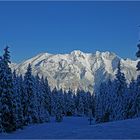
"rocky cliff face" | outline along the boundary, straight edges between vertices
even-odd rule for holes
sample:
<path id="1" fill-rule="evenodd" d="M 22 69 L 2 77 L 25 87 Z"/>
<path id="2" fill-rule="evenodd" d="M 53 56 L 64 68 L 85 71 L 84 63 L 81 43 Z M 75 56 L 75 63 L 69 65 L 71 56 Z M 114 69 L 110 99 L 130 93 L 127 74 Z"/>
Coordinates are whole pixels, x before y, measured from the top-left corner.
<path id="1" fill-rule="evenodd" d="M 92 91 L 99 87 L 99 86 L 101 82 L 106 80 L 109 78 L 114 78 L 119 60 L 121 61 L 121 66 L 122 70 L 125 74 L 126 78 L 128 82 L 133 78 L 136 78 L 137 75 L 136 68 L 137 61 L 133 61 L 129 59 L 124 60 L 119 57 L 113 53 L 109 52 L 101 52 L 97 51 L 94 55 L 94 53 L 84 53 L 78 50 L 79 51 L 74 51 L 69 54 L 55 54 L 43 53 L 36 56 L 19 64 L 15 64 L 11 65 L 12 69 L 16 69 L 18 74 L 24 74 L 29 63 L 32 65 L 33 73 L 34 75 L 38 74 L 41 76 L 48 77 L 49 83 L 53 89 L 54 87 L 66 89 L 70 88 L 74 90 L 78 88 L 80 88 L 86 90 Z"/>

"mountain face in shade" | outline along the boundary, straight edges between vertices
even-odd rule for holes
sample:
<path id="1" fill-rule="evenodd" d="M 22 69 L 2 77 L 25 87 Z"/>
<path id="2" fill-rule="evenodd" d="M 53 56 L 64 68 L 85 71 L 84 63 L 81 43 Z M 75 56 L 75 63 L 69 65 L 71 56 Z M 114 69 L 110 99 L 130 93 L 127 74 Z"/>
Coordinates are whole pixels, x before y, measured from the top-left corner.
<path id="1" fill-rule="evenodd" d="M 127 81 L 130 82 L 132 78 L 136 78 L 137 77 L 137 73 L 136 68 L 137 60 L 135 61 L 128 59 L 125 60 L 119 57 L 115 54 L 111 52 L 101 52 L 97 51 L 96 53 L 84 53 L 78 50 L 74 51 L 73 51 L 69 54 L 55 54 L 43 53 L 36 56 L 19 64 L 13 64 L 11 65 L 12 69 L 16 69 L 17 73 L 20 74 L 24 74 L 26 71 L 27 67 L 29 63 L 32 65 L 32 70 L 34 75 L 38 74 L 45 77 L 47 76 L 51 88 L 57 87 L 58 88 L 62 88 L 66 90 L 70 88 L 75 91 L 78 87 L 79 88 L 84 90 L 93 92 L 95 90 L 99 87 L 100 83 L 110 78 L 113 79 L 115 75 L 117 68 L 118 62 L 121 61 L 121 68 L 122 70 L 125 74 Z"/>

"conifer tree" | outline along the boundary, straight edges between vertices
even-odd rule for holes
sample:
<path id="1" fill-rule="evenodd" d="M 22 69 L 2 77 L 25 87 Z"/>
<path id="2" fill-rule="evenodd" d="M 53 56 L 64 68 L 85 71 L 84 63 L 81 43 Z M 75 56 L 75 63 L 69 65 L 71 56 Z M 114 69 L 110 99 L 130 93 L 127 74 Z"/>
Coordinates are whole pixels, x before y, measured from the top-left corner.
<path id="1" fill-rule="evenodd" d="M 13 76 L 13 87 L 14 99 L 13 97 L 14 105 L 14 111 L 16 122 L 16 127 L 18 128 L 22 128 L 23 124 L 23 114 L 21 102 L 21 98 L 20 83 L 20 78 L 16 75 L 16 71 L 14 69 Z"/>
<path id="2" fill-rule="evenodd" d="M 19 90 L 20 94 L 21 106 L 22 117 L 22 121 L 23 125 L 27 125 L 26 118 L 26 116 L 27 112 L 26 114 L 27 104 L 26 103 L 27 99 L 27 95 L 25 89 L 25 85 L 24 80 L 22 75 L 20 75 L 18 79 L 19 83 Z"/>
<path id="3" fill-rule="evenodd" d="M 32 75 L 32 69 L 30 64 L 29 64 L 27 69 L 27 73 L 26 71 L 24 78 L 25 90 L 26 94 L 25 92 L 26 99 L 25 102 L 26 100 L 25 113 L 24 111 L 25 115 L 24 113 L 25 117 L 25 121 L 27 125 L 31 123 L 36 123 L 38 122 L 36 114 L 37 114 L 36 112 L 35 99 L 34 84 L 34 79 Z"/>
<path id="4" fill-rule="evenodd" d="M 13 85 L 12 74 L 11 70 L 9 66 L 10 61 L 10 57 L 8 49 L 10 47 L 6 47 L 4 50 L 4 54 L 2 60 L 1 58 L 0 75 L 0 83 L 1 87 L 0 85 L 1 101 L 1 117 L 2 127 L 4 132 L 11 132 L 15 130 L 16 130 L 16 126 L 14 112 L 13 107 L 14 109 L 13 100 Z"/>
<path id="5" fill-rule="evenodd" d="M 140 115 L 140 61 L 138 61 L 137 66 L 136 65 L 138 73 L 137 80 L 137 90 L 135 91 L 136 93 L 135 97 L 134 102 L 133 108 L 135 108 L 135 117 L 139 117 Z M 138 48 L 138 50 L 136 54 L 137 58 L 140 58 L 140 39 L 139 42 L 137 46 Z"/>
<path id="6" fill-rule="evenodd" d="M 63 106 L 62 102 L 63 98 L 61 93 L 60 92 L 59 93 L 55 87 L 53 91 L 54 96 L 55 108 L 55 116 L 56 122 L 61 122 L 63 119 Z"/>
<path id="7" fill-rule="evenodd" d="M 41 81 L 40 85 L 41 84 L 40 88 L 42 92 L 40 95 L 40 102 L 41 112 L 43 113 L 41 113 L 43 121 L 45 122 L 49 122 L 50 121 L 51 107 L 51 92 L 49 87 L 47 78 L 46 77 L 44 81 L 44 79 L 42 76 L 40 83 Z"/>
<path id="8" fill-rule="evenodd" d="M 119 60 L 118 67 L 116 75 L 116 79 L 114 81 L 115 86 L 114 90 L 115 94 L 115 104 L 116 104 L 114 109 L 115 117 L 114 119 L 116 120 L 120 120 L 125 119 L 125 115 L 124 108 L 126 103 L 124 99 L 125 99 L 127 87 L 127 85 L 124 73 L 121 72 L 121 65 Z"/>
<path id="9" fill-rule="evenodd" d="M 61 99 L 62 111 L 62 115 L 65 115 L 65 111 L 66 107 L 65 104 L 66 106 L 65 101 L 64 92 L 62 88 L 58 90 L 58 94 L 60 94 Z"/>
<path id="10" fill-rule="evenodd" d="M 95 116 L 95 93 L 91 93 L 93 94 L 90 93 L 90 108 L 92 110 L 92 114 L 94 118 Z"/>
<path id="11" fill-rule="evenodd" d="M 99 93 L 96 93 L 96 94 L 95 98 L 96 96 L 96 101 L 95 106 L 96 104 L 95 108 L 96 112 L 95 113 L 95 120 L 98 124 L 99 123 L 107 121 L 105 119 L 105 114 L 106 112 L 105 107 L 105 103 L 106 89 L 106 84 L 105 83 L 101 83 L 99 91 Z"/>
<path id="12" fill-rule="evenodd" d="M 136 113 L 136 109 L 137 107 L 135 105 L 135 101 L 137 93 L 136 81 L 133 79 L 132 79 L 129 85 L 128 91 L 126 95 L 125 102 L 126 100 L 125 111 L 125 118 L 128 119 L 134 117 Z"/>
<path id="13" fill-rule="evenodd" d="M 43 108 L 42 103 L 43 99 L 42 98 L 43 94 L 41 84 L 40 78 L 38 74 L 33 78 L 35 79 L 34 84 L 34 98 L 36 113 L 37 119 L 37 123 L 39 123 L 43 122 L 43 119 L 45 118 L 42 117 L 43 113 L 42 112 Z"/>
<path id="14" fill-rule="evenodd" d="M 2 98 L 2 90 L 3 92 L 2 87 L 3 71 L 3 65 L 4 67 L 2 57 L 0 57 L 0 132 L 3 132 L 2 121 L 2 106 L 1 102 Z"/>
<path id="15" fill-rule="evenodd" d="M 51 115 L 54 116 L 55 116 L 56 112 L 56 106 L 57 96 L 57 92 L 58 94 L 56 87 L 52 90 L 51 95 L 52 93 L 51 98 Z"/>
<path id="16" fill-rule="evenodd" d="M 114 81 L 110 81 L 112 80 L 110 78 L 107 82 L 106 87 L 106 94 L 105 98 L 106 102 L 105 107 L 106 105 L 106 115 L 108 115 L 108 121 L 113 121 L 114 120 L 115 112 L 114 114 L 114 109 L 116 106 L 116 101 L 115 103 L 116 99 L 116 94 L 114 85 Z"/>
<path id="17" fill-rule="evenodd" d="M 114 85 L 113 85 L 114 83 L 109 79 L 107 82 L 101 83 L 99 91 L 99 93 L 97 93 L 95 97 L 96 101 L 95 102 L 95 118 L 97 123 L 112 121 L 114 120 L 116 116 L 114 115 L 116 115 L 114 111 L 117 111 L 114 109 L 116 106 L 116 97 L 117 99 L 116 93 L 114 89 Z"/>
<path id="18" fill-rule="evenodd" d="M 77 111 L 78 116 L 83 116 L 84 114 L 84 105 L 82 95 L 81 93 L 79 99 L 77 110 Z"/>
<path id="19" fill-rule="evenodd" d="M 84 113 L 87 117 L 92 111 L 91 110 L 91 96 L 90 92 L 86 92 L 83 94 L 83 99 L 84 109 Z M 89 111 L 90 111 L 90 112 L 89 113 Z"/>
<path id="20" fill-rule="evenodd" d="M 75 106 L 73 98 L 73 94 L 70 88 L 66 94 L 66 99 L 65 97 L 66 104 L 65 102 L 66 110 L 66 114 L 67 116 L 71 116 L 74 115 L 75 111 Z"/>
<path id="21" fill-rule="evenodd" d="M 44 104 L 46 109 L 49 113 L 50 115 L 51 113 L 51 99 L 52 97 L 50 87 L 48 83 L 48 80 L 46 76 L 45 80 L 42 76 L 42 80 L 41 80 L 43 88 L 43 92 Z"/>

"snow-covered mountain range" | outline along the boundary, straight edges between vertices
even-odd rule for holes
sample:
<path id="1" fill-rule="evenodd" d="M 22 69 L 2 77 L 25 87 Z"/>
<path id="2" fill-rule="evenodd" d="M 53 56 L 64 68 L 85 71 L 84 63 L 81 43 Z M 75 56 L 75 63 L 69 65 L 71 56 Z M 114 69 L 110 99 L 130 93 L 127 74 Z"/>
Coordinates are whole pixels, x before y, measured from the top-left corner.
<path id="1" fill-rule="evenodd" d="M 125 74 L 128 81 L 128 82 L 133 78 L 135 79 L 137 75 L 136 68 L 137 61 L 135 61 L 128 59 L 125 60 L 119 57 L 115 54 L 111 52 L 101 52 L 97 51 L 96 53 L 84 53 L 78 50 L 74 51 L 73 51 L 69 54 L 56 54 L 42 53 L 34 57 L 19 64 L 13 64 L 11 65 L 12 69 L 16 69 L 17 73 L 20 74 L 24 74 L 26 71 L 27 67 L 29 63 L 32 65 L 33 74 L 36 75 L 37 73 L 41 76 L 47 76 L 48 78 L 49 83 L 53 89 L 54 87 L 61 88 L 62 88 L 66 90 L 70 88 L 74 90 L 78 88 L 91 91 L 95 90 L 99 86 L 101 82 L 106 80 L 109 78 L 114 78 L 119 60 L 121 61 L 121 66 L 122 70 Z"/>

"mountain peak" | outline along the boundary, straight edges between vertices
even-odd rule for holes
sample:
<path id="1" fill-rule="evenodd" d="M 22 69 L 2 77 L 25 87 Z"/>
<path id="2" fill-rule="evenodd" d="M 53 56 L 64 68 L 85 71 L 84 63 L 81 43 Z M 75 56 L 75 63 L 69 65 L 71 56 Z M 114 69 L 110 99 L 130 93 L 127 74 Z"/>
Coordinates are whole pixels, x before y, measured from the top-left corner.
<path id="1" fill-rule="evenodd" d="M 70 53 L 76 55 L 84 54 L 85 53 L 79 50 L 75 50 Z"/>
<path id="2" fill-rule="evenodd" d="M 75 50 L 68 54 L 58 54 L 42 53 L 30 59 L 25 61 L 22 63 L 16 65 L 16 71 L 20 74 L 24 74 L 26 71 L 28 64 L 31 63 L 33 70 L 32 70 L 34 75 L 38 74 L 41 76 L 47 77 L 51 88 L 57 87 L 61 87 L 66 90 L 70 88 L 70 89 L 75 90 L 78 88 L 82 88 L 83 90 L 94 91 L 93 86 L 96 90 L 100 84 L 102 82 L 108 79 L 109 78 L 114 78 L 117 68 L 118 64 L 118 60 L 120 60 L 122 64 L 122 70 L 125 74 L 127 80 L 129 81 L 133 78 L 132 77 L 136 78 L 136 66 L 137 62 L 135 61 L 122 59 L 115 54 L 111 52 L 108 51 L 104 52 L 96 51 L 96 53 L 85 53 L 79 50 Z M 11 65 L 12 69 L 14 69 L 15 65 Z"/>

